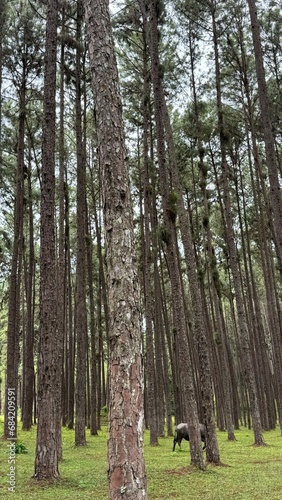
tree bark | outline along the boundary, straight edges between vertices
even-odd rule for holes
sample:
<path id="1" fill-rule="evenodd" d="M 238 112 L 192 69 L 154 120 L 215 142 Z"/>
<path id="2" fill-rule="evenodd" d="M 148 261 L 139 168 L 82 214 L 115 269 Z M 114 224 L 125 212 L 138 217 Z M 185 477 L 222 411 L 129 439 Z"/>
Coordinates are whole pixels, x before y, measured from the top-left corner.
<path id="1" fill-rule="evenodd" d="M 86 245 L 85 232 L 86 226 L 85 222 L 86 218 L 86 190 L 85 167 L 85 157 L 84 146 L 82 138 L 82 120 L 81 97 L 81 50 L 80 46 L 81 38 L 81 27 L 83 11 L 83 3 L 79 0 L 77 4 L 77 41 L 78 45 L 76 51 L 76 138 L 77 160 L 77 261 L 76 284 L 76 301 L 75 305 L 76 323 L 76 340 L 77 344 L 76 353 L 76 377 L 75 400 L 76 415 L 75 422 L 75 442 L 76 446 L 82 446 L 86 445 L 86 435 L 85 431 L 86 421 L 86 385 L 87 351 L 87 320 L 86 297 Z"/>
<path id="2" fill-rule="evenodd" d="M 57 416 L 61 406 L 58 400 L 61 396 L 59 389 L 61 378 L 61 366 L 58 349 L 58 337 L 56 301 L 56 263 L 55 240 L 54 202 L 55 190 L 55 117 L 57 30 L 58 5 L 57 0 L 48 0 L 47 11 L 44 86 L 44 108 L 42 150 L 42 180 L 41 203 L 41 215 L 40 292 L 40 331 L 38 369 L 38 420 L 36 450 L 34 479 L 40 480 L 45 479 L 55 479 L 59 478 L 58 461 L 58 445 L 60 428 L 57 427 Z"/>
<path id="3" fill-rule="evenodd" d="M 147 498 L 143 444 L 143 376 L 140 329 L 140 301 L 137 264 L 135 254 L 133 231 L 133 218 L 126 155 L 121 103 L 119 92 L 118 77 L 110 19 L 108 0 L 84 0 L 87 27 L 89 36 L 89 45 L 95 108 L 98 147 L 102 178 L 106 248 L 109 319 L 109 412 L 108 467 L 109 495 L 110 500 L 139 500 Z"/>

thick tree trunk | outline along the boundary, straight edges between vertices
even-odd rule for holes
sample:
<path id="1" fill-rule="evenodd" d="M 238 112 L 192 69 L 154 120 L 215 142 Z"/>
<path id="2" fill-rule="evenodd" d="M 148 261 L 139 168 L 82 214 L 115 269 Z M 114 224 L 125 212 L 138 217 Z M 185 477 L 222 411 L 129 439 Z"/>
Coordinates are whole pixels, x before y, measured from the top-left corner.
<path id="1" fill-rule="evenodd" d="M 108 0 L 85 0 L 86 21 L 88 30 L 93 89 L 95 101 L 96 121 L 99 157 L 101 166 L 104 209 L 109 316 L 109 421 L 108 464 L 109 496 L 111 500 L 144 500 L 146 496 L 146 484 L 143 445 L 143 376 L 140 329 L 140 304 L 138 274 L 133 235 L 133 216 L 131 203 L 122 116 L 121 101 L 119 96 L 117 67 L 110 21 Z"/>
<path id="2" fill-rule="evenodd" d="M 38 374 L 38 421 L 34 478 L 38 480 L 47 479 L 55 479 L 59 477 L 58 464 L 58 445 L 60 428 L 57 427 L 57 415 L 60 410 L 60 399 L 61 366 L 58 349 L 58 334 L 56 308 L 56 263 L 54 209 L 55 181 L 55 108 L 56 76 L 57 32 L 57 19 L 58 7 L 57 0 L 48 0 L 47 7 L 44 88 L 44 112 L 42 150 L 42 181 L 41 204 L 41 242 L 40 269 L 41 273 L 40 290 L 40 328 Z"/>

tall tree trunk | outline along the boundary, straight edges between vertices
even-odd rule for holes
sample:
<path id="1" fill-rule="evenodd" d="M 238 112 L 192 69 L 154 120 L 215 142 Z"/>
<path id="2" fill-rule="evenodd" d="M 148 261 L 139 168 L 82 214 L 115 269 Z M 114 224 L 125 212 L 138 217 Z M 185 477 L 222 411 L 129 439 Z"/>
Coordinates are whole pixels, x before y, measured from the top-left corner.
<path id="1" fill-rule="evenodd" d="M 211 9 L 213 29 L 213 37 L 215 57 L 216 84 L 217 94 L 217 107 L 221 154 L 222 179 L 223 185 L 224 213 L 224 221 L 225 235 L 228 252 L 230 267 L 232 275 L 236 300 L 236 305 L 238 317 L 239 335 L 240 346 L 242 350 L 244 371 L 250 399 L 250 404 L 252 415 L 252 421 L 255 440 L 255 444 L 260 445 L 264 444 L 261 421 L 259 410 L 257 394 L 257 390 L 250 348 L 250 338 L 247 326 L 247 321 L 244 306 L 244 302 L 241 287 L 241 282 L 237 251 L 235 241 L 233 226 L 233 218 L 230 197 L 229 174 L 226 151 L 226 138 L 224 126 L 222 105 L 221 88 L 217 27 L 215 17 L 215 2 L 213 1 L 211 5 Z"/>
<path id="2" fill-rule="evenodd" d="M 150 445 L 158 445 L 158 427 L 156 407 L 156 376 L 154 346 L 153 323 L 153 302 L 151 276 L 151 269 L 152 257 L 155 253 L 157 249 L 151 249 L 151 241 L 150 220 L 152 197 L 152 190 L 150 185 L 149 168 L 149 147 L 148 143 L 149 133 L 149 121 L 150 111 L 149 107 L 150 97 L 149 72 L 148 63 L 148 53 L 145 33 L 143 30 L 143 122 L 143 153 L 144 163 L 143 167 L 144 215 L 143 240 L 143 252 L 144 299 L 146 328 L 146 383 L 147 395 L 146 399 L 147 405 L 147 420 L 150 431 Z"/>
<path id="3" fill-rule="evenodd" d="M 14 235 L 9 294 L 8 311 L 7 352 L 6 386 L 5 399 L 5 411 L 4 432 L 5 438 L 12 438 L 17 436 L 17 416 L 18 394 L 18 375 L 19 353 L 20 306 L 21 282 L 22 252 L 23 254 L 23 222 L 24 200 L 24 164 L 26 104 L 26 68 L 23 64 L 19 94 L 19 122 L 17 148 L 17 167 L 15 179 L 16 181 L 14 215 Z M 14 420 L 8 418 L 8 412 L 13 412 Z"/>
<path id="4" fill-rule="evenodd" d="M 185 414 L 188 425 L 190 440 L 190 449 L 191 463 L 199 468 L 204 469 L 203 453 L 200 440 L 199 423 L 194 388 L 191 358 L 189 349 L 185 317 L 185 307 L 179 266 L 177 237 L 175 223 L 176 218 L 172 206 L 175 202 L 172 198 L 173 193 L 170 193 L 170 184 L 165 149 L 163 93 L 159 55 L 158 17 L 159 13 L 157 1 L 153 0 L 150 5 L 150 11 L 148 11 L 145 2 L 140 1 L 140 6 L 142 13 L 149 45 L 152 67 L 152 77 L 157 139 L 157 148 L 159 168 L 160 189 L 162 198 L 164 225 L 162 236 L 166 244 L 166 254 L 171 284 L 175 341 L 180 363 L 179 369 L 182 382 L 183 399 L 185 406 Z M 150 24 L 146 23 L 150 12 Z"/>
<path id="5" fill-rule="evenodd" d="M 66 266 L 67 262 L 66 257 L 65 224 L 65 165 L 66 161 L 65 156 L 65 94 L 65 28 L 65 11 L 63 7 L 62 12 L 62 20 L 60 54 L 60 101 L 59 124 L 59 178 L 58 187 L 59 207 L 58 250 L 57 273 L 57 299 L 58 307 L 57 312 L 58 316 L 58 328 L 62 333 L 61 339 L 63 343 L 61 348 L 63 353 L 62 360 L 62 392 L 61 396 L 62 404 L 62 423 L 66 426 L 67 416 L 68 397 L 67 382 L 68 373 L 67 356 L 67 347 L 66 310 L 67 301 L 66 300 L 66 277 L 67 279 Z"/>
<path id="6" fill-rule="evenodd" d="M 40 331 L 38 369 L 38 421 L 34 478 L 38 480 L 47 479 L 55 479 L 59 477 L 58 464 L 58 445 L 61 429 L 57 427 L 57 416 L 61 409 L 60 400 L 61 364 L 58 338 L 60 334 L 57 327 L 56 262 L 55 239 L 54 200 L 55 192 L 55 117 L 57 34 L 58 5 L 57 0 L 47 0 L 47 13 L 45 59 L 44 88 L 44 109 L 42 147 L 42 177 L 41 208 L 40 277 Z"/>
<path id="7" fill-rule="evenodd" d="M 22 426 L 23 430 L 30 430 L 33 422 L 32 416 L 34 395 L 34 334 L 34 272 L 35 268 L 34 249 L 33 220 L 32 195 L 31 178 L 31 166 L 30 164 L 27 170 L 28 192 L 28 203 L 29 225 L 29 246 L 28 265 L 26 281 L 26 301 L 27 307 L 26 320 L 25 339 L 23 349 L 23 372 L 25 375 L 23 381 L 23 398 L 22 421 Z"/>
<path id="8" fill-rule="evenodd" d="M 75 401 L 76 412 L 75 425 L 75 445 L 86 445 L 86 436 L 85 432 L 86 418 L 86 380 L 87 358 L 87 325 L 86 302 L 86 241 L 85 237 L 86 203 L 85 156 L 82 135 L 82 121 L 81 98 L 81 50 L 80 46 L 81 38 L 81 25 L 83 12 L 82 10 L 83 6 L 82 2 L 78 0 L 77 5 L 77 41 L 78 45 L 76 51 L 76 137 L 77 159 L 77 260 L 76 283 L 76 302 L 75 306 L 76 314 L 76 339 L 77 345 L 76 368 L 76 378 Z"/>
<path id="9" fill-rule="evenodd" d="M 201 298 L 200 287 L 197 275 L 197 265 L 192 236 L 192 232 L 190 224 L 184 204 L 182 190 L 179 177 L 174 148 L 174 143 L 170 120 L 166 104 L 164 100 L 163 105 L 168 147 L 168 152 L 174 188 L 177 195 L 177 208 L 179 216 L 180 228 L 185 255 L 186 265 L 192 303 L 191 307 L 193 314 L 195 337 L 195 343 L 197 346 L 199 361 L 201 396 L 201 400 L 204 417 L 204 421 L 207 431 L 207 461 L 217 464 L 220 464 L 220 459 L 215 427 L 215 422 L 213 412 L 213 394 L 212 379 L 207 336 L 205 332 L 206 328 L 204 320 L 204 305 Z"/>
<path id="10" fill-rule="evenodd" d="M 108 0 L 84 0 L 88 32 L 93 89 L 94 94 L 99 157 L 101 166 L 104 208 L 109 316 L 110 320 L 109 335 L 109 419 L 108 462 L 109 496 L 111 500 L 144 500 L 146 496 L 146 485 L 143 443 L 143 377 L 140 326 L 140 304 L 138 274 L 133 235 L 133 216 L 131 204 L 122 115 L 122 109 L 118 86 L 118 77 L 110 19 Z"/>
<path id="11" fill-rule="evenodd" d="M 256 0 L 248 0 L 251 22 L 256 68 L 257 79 L 262 121 L 263 127 L 266 157 L 266 161 L 268 169 L 270 188 L 270 204 L 272 209 L 274 233 L 274 240 L 276 248 L 279 269 L 282 277 L 282 202 L 281 191 L 277 161 L 276 156 L 274 136 L 271 120 L 271 116 L 267 90 L 262 48 L 261 44 L 260 29 L 257 13 Z"/>
<path id="12" fill-rule="evenodd" d="M 226 345 L 226 337 L 224 334 L 225 327 L 223 314 L 220 314 L 221 304 L 219 280 L 217 280 L 218 274 L 216 267 L 216 258 L 213 251 L 212 242 L 211 231 L 209 223 L 209 208 L 206 177 L 207 171 L 204 162 L 204 150 L 201 139 L 201 126 L 199 114 L 199 109 L 195 75 L 195 59 L 194 54 L 195 48 L 193 44 L 193 31 L 190 29 L 188 34 L 191 72 L 191 81 L 193 93 L 193 102 L 195 111 L 195 115 L 197 134 L 197 145 L 199 157 L 199 161 L 198 165 L 202 176 L 200 182 L 203 194 L 204 210 L 204 217 L 206 222 L 203 226 L 206 237 L 207 256 L 208 264 L 208 271 L 211 275 L 211 286 L 213 293 L 211 293 L 214 302 L 216 330 L 219 333 L 222 356 L 220 356 L 220 365 L 223 371 L 223 381 L 218 381 L 223 384 L 225 416 L 228 433 L 228 440 L 235 440 L 234 431 L 234 427 L 232 422 L 231 403 L 231 391 L 230 376 L 228 367 Z M 191 281 L 195 281 L 193 269 L 194 266 L 190 264 L 192 274 Z"/>
<path id="13" fill-rule="evenodd" d="M 91 383 L 90 404 L 90 429 L 91 435 L 97 435 L 97 425 L 98 421 L 97 416 L 97 371 L 96 354 L 97 356 L 96 347 L 96 339 L 95 316 L 95 301 L 94 297 L 93 274 L 93 249 L 91 229 L 88 213 L 87 215 L 86 220 L 88 225 L 87 230 L 86 244 L 87 256 L 87 269 L 89 301 L 90 331 L 91 361 L 90 376 Z M 88 206 L 86 202 L 86 208 L 88 212 Z"/>

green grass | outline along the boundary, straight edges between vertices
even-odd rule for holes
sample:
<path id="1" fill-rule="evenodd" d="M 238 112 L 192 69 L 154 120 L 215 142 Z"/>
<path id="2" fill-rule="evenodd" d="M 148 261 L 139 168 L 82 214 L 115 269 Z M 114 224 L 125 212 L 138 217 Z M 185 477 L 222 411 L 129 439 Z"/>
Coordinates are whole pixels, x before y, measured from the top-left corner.
<path id="1" fill-rule="evenodd" d="M 225 466 L 217 467 L 209 465 L 204 472 L 196 471 L 189 466 L 188 442 L 182 442 L 182 450 L 172 451 L 172 438 L 160 439 L 159 447 L 149 447 L 149 433 L 145 432 L 145 451 L 149 500 L 203 500 L 282 500 L 282 441 L 279 429 L 265 433 L 266 447 L 253 447 L 253 432 L 243 428 L 236 432 L 237 442 L 228 442 L 226 433 L 218 432 L 218 437 L 221 460 Z M 61 480 L 54 484 L 38 483 L 32 480 L 36 432 L 35 428 L 29 432 L 19 431 L 18 439 L 28 448 L 28 454 L 16 454 L 16 500 L 55 500 L 87 499 L 104 500 L 108 499 L 107 483 L 106 444 L 107 436 L 105 426 L 98 436 L 90 436 L 89 431 L 87 437 L 88 443 L 86 447 L 76 448 L 74 444 L 74 431 L 63 429 L 63 460 L 60 464 Z M 13 493 L 8 493 L 8 460 L 9 452 L 6 441 L 0 440 L 0 499 L 9 499 Z M 3 418 L 0 422 L 0 436 L 3 432 Z"/>

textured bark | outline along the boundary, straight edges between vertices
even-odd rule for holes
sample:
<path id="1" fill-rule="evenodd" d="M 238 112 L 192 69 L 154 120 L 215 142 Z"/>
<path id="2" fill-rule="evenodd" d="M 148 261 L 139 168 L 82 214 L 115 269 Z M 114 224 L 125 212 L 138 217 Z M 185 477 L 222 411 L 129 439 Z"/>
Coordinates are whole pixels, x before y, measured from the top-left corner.
<path id="1" fill-rule="evenodd" d="M 6 392 L 5 393 L 5 411 L 4 434 L 6 438 L 17 437 L 17 400 L 18 378 L 19 348 L 20 295 L 21 291 L 21 275 L 23 244 L 23 210 L 24 206 L 23 202 L 24 192 L 24 146 L 26 93 L 25 68 L 23 68 L 22 81 L 22 85 L 20 89 L 20 99 L 19 103 L 20 107 L 17 152 L 17 165 L 14 214 L 14 235 L 9 294 L 8 313 L 7 350 Z M 8 413 L 9 409 L 8 404 L 9 399 L 8 394 L 9 389 L 13 389 L 15 398 L 15 430 L 13 435 L 10 433 L 8 425 Z"/>
<path id="2" fill-rule="evenodd" d="M 57 416 L 60 406 L 58 399 L 59 393 L 58 389 L 61 379 L 61 365 L 59 361 L 56 304 L 57 299 L 56 290 L 56 263 L 54 207 L 55 183 L 55 105 L 56 79 L 57 29 L 57 0 L 49 0 L 47 4 L 47 13 L 44 85 L 44 108 L 42 150 L 42 179 L 41 202 L 41 216 L 40 293 L 40 329 L 38 371 L 38 421 L 34 478 L 38 480 L 47 479 L 55 479 L 59 477 L 58 464 L 58 448 L 60 427 L 57 427 Z"/>
<path id="3" fill-rule="evenodd" d="M 62 410 L 62 423 L 65 427 L 67 420 L 68 395 L 67 380 L 68 375 L 67 352 L 68 343 L 67 339 L 66 318 L 66 310 L 67 302 L 66 298 L 67 270 L 66 250 L 65 227 L 65 166 L 66 162 L 65 153 L 65 64 L 65 42 L 64 38 L 65 32 L 65 12 L 63 7 L 62 12 L 61 45 L 60 46 L 60 100 L 59 123 L 59 180 L 58 184 L 59 198 L 58 258 L 57 267 L 57 298 L 58 310 L 57 308 L 58 328 L 62 334 L 61 338 L 62 342 L 61 350 L 62 354 L 62 388 L 61 392 Z"/>
<path id="4" fill-rule="evenodd" d="M 86 421 L 86 383 L 87 351 L 87 321 L 86 298 L 86 249 L 85 232 L 86 226 L 85 222 L 86 218 L 86 195 L 85 162 L 85 155 L 82 134 L 81 84 L 81 52 L 79 44 L 76 51 L 76 146 L 77 168 L 77 260 L 76 283 L 76 301 L 75 306 L 76 322 L 75 326 L 77 347 L 76 366 L 76 378 L 75 401 L 76 414 L 75 423 L 75 444 L 81 446 L 86 445 L 86 435 L 85 431 Z M 77 9 L 77 42 L 81 42 L 82 2 L 78 0 Z"/>
<path id="5" fill-rule="evenodd" d="M 109 419 L 108 464 L 109 496 L 111 500 L 137 500 L 146 498 L 146 485 L 143 446 L 143 377 L 140 326 L 140 314 L 138 274 L 133 234 L 133 216 L 131 204 L 122 115 L 121 102 L 119 92 L 117 68 L 107 0 L 85 0 L 86 21 L 88 30 L 93 89 L 94 95 L 99 157 L 101 166 L 104 210 L 109 318 Z"/>

